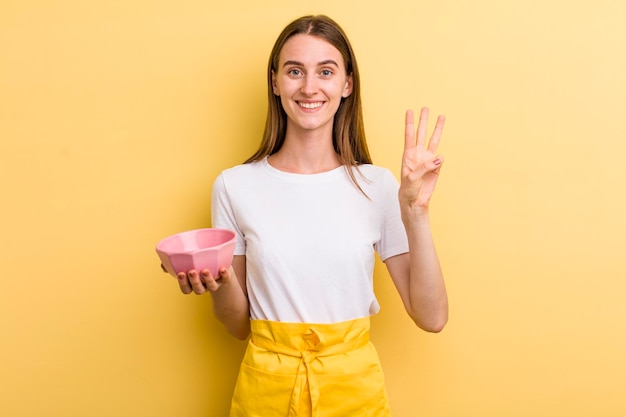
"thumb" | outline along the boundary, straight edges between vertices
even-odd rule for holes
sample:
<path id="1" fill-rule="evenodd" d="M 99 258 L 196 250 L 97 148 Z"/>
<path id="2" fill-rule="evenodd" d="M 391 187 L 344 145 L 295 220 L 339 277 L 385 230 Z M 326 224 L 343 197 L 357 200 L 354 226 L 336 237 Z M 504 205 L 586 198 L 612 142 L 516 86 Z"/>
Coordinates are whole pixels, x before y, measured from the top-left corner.
<path id="1" fill-rule="evenodd" d="M 422 179 L 426 175 L 430 173 L 437 172 L 443 163 L 443 157 L 439 155 L 430 160 L 427 160 L 423 162 L 414 170 L 407 176 L 410 181 L 418 181 Z"/>
<path id="2" fill-rule="evenodd" d="M 444 161 L 444 159 L 442 155 L 437 155 L 433 160 L 428 163 L 429 169 L 430 167 L 429 171 L 434 171 L 440 168 Z"/>

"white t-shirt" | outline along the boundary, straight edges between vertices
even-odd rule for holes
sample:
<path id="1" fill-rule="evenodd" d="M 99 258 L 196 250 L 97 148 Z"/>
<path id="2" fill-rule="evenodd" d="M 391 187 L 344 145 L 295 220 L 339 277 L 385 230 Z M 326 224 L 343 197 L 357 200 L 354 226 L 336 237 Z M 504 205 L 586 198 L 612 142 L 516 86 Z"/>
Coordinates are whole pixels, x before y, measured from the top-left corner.
<path id="1" fill-rule="evenodd" d="M 333 323 L 365 317 L 377 313 L 380 307 L 373 291 L 373 271 L 376 251 L 382 260 L 408 251 L 406 232 L 401 221 L 397 195 L 398 182 L 389 170 L 372 165 L 360 165 L 360 170 L 366 180 L 356 171 L 356 176 L 367 197 L 352 183 L 344 166 L 319 174 L 306 175 L 289 173 L 275 169 L 265 160 L 259 162 L 240 165 L 223 171 L 215 181 L 213 188 L 212 215 L 212 227 L 232 229 L 237 233 L 235 255 L 246 255 L 246 276 L 251 318 L 284 322 Z"/>

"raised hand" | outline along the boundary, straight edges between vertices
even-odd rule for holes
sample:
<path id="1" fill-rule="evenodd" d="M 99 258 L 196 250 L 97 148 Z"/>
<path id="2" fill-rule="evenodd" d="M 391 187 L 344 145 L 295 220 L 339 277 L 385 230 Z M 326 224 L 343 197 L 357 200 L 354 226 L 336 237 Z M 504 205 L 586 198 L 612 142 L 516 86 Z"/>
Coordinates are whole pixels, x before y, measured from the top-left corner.
<path id="1" fill-rule="evenodd" d="M 421 108 L 419 122 L 416 131 L 414 121 L 414 115 L 412 110 L 407 110 L 405 121 L 405 143 L 402 161 L 399 197 L 402 206 L 408 205 L 411 210 L 427 212 L 443 161 L 443 157 L 436 154 L 445 121 L 445 117 L 441 115 L 437 118 L 436 124 L 430 140 L 426 143 L 429 112 L 428 108 Z"/>

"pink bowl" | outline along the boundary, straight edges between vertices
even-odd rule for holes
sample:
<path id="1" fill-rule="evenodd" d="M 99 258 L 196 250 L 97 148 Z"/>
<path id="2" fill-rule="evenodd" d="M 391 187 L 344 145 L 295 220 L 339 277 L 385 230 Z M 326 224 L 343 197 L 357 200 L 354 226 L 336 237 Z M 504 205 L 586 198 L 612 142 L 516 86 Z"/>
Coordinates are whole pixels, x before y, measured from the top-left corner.
<path id="1" fill-rule="evenodd" d="M 236 234 L 232 230 L 213 228 L 204 228 L 175 234 L 160 241 L 155 248 L 164 268 L 175 277 L 178 272 L 186 272 L 193 269 L 199 272 L 205 268 L 210 270 L 213 276 L 217 276 L 219 269 L 223 267 L 229 267 L 232 262 L 236 239 Z"/>

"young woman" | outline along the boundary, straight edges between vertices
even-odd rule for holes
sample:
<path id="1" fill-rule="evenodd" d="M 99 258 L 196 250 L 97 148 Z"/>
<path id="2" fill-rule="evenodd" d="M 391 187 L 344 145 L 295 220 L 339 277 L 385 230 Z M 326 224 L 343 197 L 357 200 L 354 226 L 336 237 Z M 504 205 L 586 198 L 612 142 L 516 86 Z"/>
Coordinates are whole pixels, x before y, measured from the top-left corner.
<path id="1" fill-rule="evenodd" d="M 365 140 L 360 97 L 360 79 L 354 53 L 343 29 L 326 16 L 305 16 L 289 24 L 276 40 L 268 65 L 268 116 L 260 149 L 242 165 L 223 171 L 213 185 L 212 226 L 235 230 L 238 236 L 232 267 L 222 268 L 216 278 L 207 270 L 180 273 L 178 282 L 183 293 L 211 293 L 216 316 L 231 334 L 243 340 L 250 337 L 232 401 L 231 416 L 390 416 L 378 355 L 369 340 L 369 317 L 380 309 L 372 288 L 375 253 L 383 260 L 411 318 L 425 331 L 438 332 L 446 325 L 448 314 L 447 295 L 429 224 L 429 203 L 444 159 L 436 153 L 444 122 L 441 115 L 427 144 L 428 109 L 422 109 L 416 129 L 412 111 L 407 111 L 400 186 L 389 170 L 372 165 Z"/>

